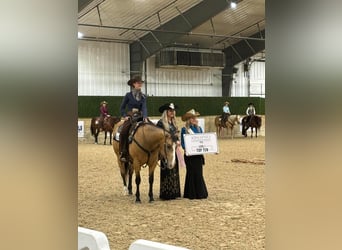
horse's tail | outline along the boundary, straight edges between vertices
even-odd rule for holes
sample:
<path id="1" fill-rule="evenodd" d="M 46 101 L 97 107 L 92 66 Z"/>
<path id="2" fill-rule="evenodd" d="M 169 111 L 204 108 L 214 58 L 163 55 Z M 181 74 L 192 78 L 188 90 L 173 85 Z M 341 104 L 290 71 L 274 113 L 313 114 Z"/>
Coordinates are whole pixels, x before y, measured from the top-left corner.
<path id="1" fill-rule="evenodd" d="M 261 117 L 257 116 L 256 115 L 256 119 L 257 127 L 260 128 L 262 124 L 262 120 Z"/>
<path id="2" fill-rule="evenodd" d="M 92 119 L 91 121 L 90 132 L 91 130 L 91 135 L 94 136 L 95 134 L 95 128 L 94 123 L 94 119 Z"/>
<path id="3" fill-rule="evenodd" d="M 247 134 L 247 130 L 249 126 L 247 126 L 247 116 L 246 116 L 241 120 L 242 130 L 242 135 L 246 136 Z"/>

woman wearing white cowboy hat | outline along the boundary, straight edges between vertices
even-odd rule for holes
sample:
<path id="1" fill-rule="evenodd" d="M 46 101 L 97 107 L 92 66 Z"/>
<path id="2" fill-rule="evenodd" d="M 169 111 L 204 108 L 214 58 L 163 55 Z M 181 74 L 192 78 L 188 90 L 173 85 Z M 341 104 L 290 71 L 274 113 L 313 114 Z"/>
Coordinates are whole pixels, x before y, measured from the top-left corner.
<path id="1" fill-rule="evenodd" d="M 205 164 L 203 155 L 196 155 L 188 156 L 184 153 L 184 158 L 186 165 L 186 173 L 184 189 L 184 198 L 195 199 L 204 199 L 208 197 L 208 193 L 204 179 L 203 174 L 203 165 Z M 187 134 L 203 133 L 202 127 L 198 126 L 198 122 L 197 117 L 201 114 L 192 109 L 191 109 L 182 116 L 182 121 L 185 121 L 185 126 L 181 130 L 181 145 L 185 151 L 184 135 Z"/>

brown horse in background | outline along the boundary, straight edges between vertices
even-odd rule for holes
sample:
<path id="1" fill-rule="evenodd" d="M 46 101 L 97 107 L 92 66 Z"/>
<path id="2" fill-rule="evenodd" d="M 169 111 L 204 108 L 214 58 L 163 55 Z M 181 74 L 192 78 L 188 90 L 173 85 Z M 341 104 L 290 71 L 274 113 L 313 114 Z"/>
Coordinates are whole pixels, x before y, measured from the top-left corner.
<path id="1" fill-rule="evenodd" d="M 239 124 L 240 122 L 240 116 L 238 115 L 230 115 L 227 120 L 227 122 L 223 125 L 222 126 L 221 119 L 222 119 L 221 116 L 216 116 L 215 119 L 216 132 L 218 136 L 221 136 L 222 128 L 227 128 L 227 136 L 228 134 L 228 130 L 230 130 L 231 136 L 232 140 L 233 139 L 234 133 L 233 134 L 235 124 Z"/>
<path id="2" fill-rule="evenodd" d="M 140 123 L 135 132 L 132 141 L 129 145 L 129 163 L 120 162 L 119 142 L 115 139 L 117 139 L 116 133 L 123 121 L 116 124 L 114 128 L 115 138 L 113 142 L 113 148 L 116 155 L 124 186 L 124 190 L 127 190 L 127 180 L 128 182 L 128 191 L 131 192 L 132 175 L 133 171 L 135 172 L 136 194 L 136 202 L 141 202 L 139 186 L 141 182 L 140 172 L 142 166 L 148 165 L 149 169 L 149 202 L 154 201 L 153 194 L 154 171 L 160 158 L 160 157 L 165 159 L 167 163 L 167 167 L 171 169 L 175 166 L 175 160 L 176 162 L 175 154 L 176 144 L 172 139 L 171 134 L 167 131 L 151 123 Z"/>
<path id="3" fill-rule="evenodd" d="M 113 116 L 109 116 L 111 117 L 106 117 L 104 118 L 102 126 L 101 127 L 100 117 L 95 117 L 91 119 L 91 125 L 90 127 L 91 133 L 95 138 L 95 144 L 98 144 L 98 136 L 101 131 L 104 131 L 105 135 L 104 141 L 104 145 L 106 145 L 107 133 L 109 131 L 110 145 L 112 145 L 112 139 L 113 129 L 115 124 L 120 121 L 120 118 Z"/>
<path id="4" fill-rule="evenodd" d="M 253 131 L 255 127 L 255 137 L 257 137 L 257 134 L 258 128 L 259 130 L 262 124 L 262 120 L 261 117 L 254 115 L 252 117 L 251 115 L 249 122 L 247 122 L 247 118 L 248 116 L 243 117 L 242 122 L 242 133 L 246 138 L 247 136 L 247 132 L 248 128 L 251 128 L 251 139 L 253 136 Z"/>

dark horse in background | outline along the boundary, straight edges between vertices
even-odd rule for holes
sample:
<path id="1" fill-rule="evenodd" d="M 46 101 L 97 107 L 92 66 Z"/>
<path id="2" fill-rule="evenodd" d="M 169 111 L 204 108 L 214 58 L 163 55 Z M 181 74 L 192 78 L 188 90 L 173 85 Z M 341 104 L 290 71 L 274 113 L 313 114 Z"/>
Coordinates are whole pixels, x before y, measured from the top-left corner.
<path id="1" fill-rule="evenodd" d="M 104 141 L 104 145 L 106 145 L 107 133 L 109 131 L 110 145 L 112 145 L 112 139 L 113 129 L 115 124 L 120 121 L 120 118 L 113 116 L 109 116 L 111 117 L 105 117 L 103 123 L 104 124 L 101 124 L 100 119 L 100 117 L 93 117 L 91 120 L 91 125 L 90 127 L 91 133 L 95 138 L 95 144 L 98 144 L 98 136 L 101 131 L 104 131 L 105 135 Z"/>
<path id="2" fill-rule="evenodd" d="M 142 123 L 137 127 L 131 142 L 129 145 L 129 162 L 121 162 L 120 160 L 119 143 L 116 135 L 113 144 L 113 150 L 116 155 L 118 164 L 124 185 L 124 192 L 132 195 L 132 175 L 134 170 L 135 175 L 136 191 L 136 203 L 141 203 L 139 186 L 141 182 L 140 172 L 142 167 L 148 166 L 149 170 L 149 202 L 154 201 L 153 194 L 154 171 L 160 158 L 166 159 L 168 169 L 172 169 L 175 165 L 176 158 L 175 155 L 176 144 L 173 140 L 170 132 L 159 127 L 158 127 L 152 123 Z M 121 121 L 115 125 L 114 130 L 115 135 L 124 121 Z M 128 189 L 127 186 L 127 181 L 128 183 Z"/>
<path id="3" fill-rule="evenodd" d="M 262 122 L 261 117 L 260 117 L 256 115 L 253 115 L 249 117 L 249 121 L 246 120 L 248 120 L 248 116 L 245 116 L 242 120 L 242 136 L 243 134 L 246 138 L 247 136 L 247 131 L 250 127 L 251 129 L 251 139 L 253 136 L 253 131 L 255 127 L 255 137 L 257 137 L 257 132 L 260 128 L 262 124 Z"/>

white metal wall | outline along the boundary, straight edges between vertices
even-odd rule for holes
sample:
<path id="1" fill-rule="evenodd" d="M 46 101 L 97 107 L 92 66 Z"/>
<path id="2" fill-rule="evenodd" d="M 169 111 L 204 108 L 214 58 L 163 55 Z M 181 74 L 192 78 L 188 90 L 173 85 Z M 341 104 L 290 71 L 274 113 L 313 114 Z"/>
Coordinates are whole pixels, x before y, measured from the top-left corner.
<path id="1" fill-rule="evenodd" d="M 127 82 L 129 79 L 129 45 L 121 43 L 98 42 L 92 41 L 84 41 L 80 40 L 78 48 L 78 96 L 106 96 L 124 95 L 129 89 Z"/>
<path id="2" fill-rule="evenodd" d="M 129 77 L 129 44 L 88 41 L 84 41 L 80 40 L 78 51 L 78 96 L 121 96 L 130 90 L 127 84 Z M 146 83 L 143 92 L 151 96 L 207 96 L 209 97 L 222 96 L 222 70 L 214 68 L 167 68 L 155 68 L 155 55 L 146 60 Z M 252 62 L 250 69 L 250 96 L 256 96 L 265 97 L 265 62 Z M 248 78 L 243 69 L 243 62 L 235 66 L 238 67 L 238 72 L 235 76 L 231 89 L 231 96 L 248 96 Z"/>
<path id="3" fill-rule="evenodd" d="M 151 56 L 147 61 L 147 80 L 146 84 L 147 94 L 152 96 L 222 96 L 222 90 L 221 86 L 222 82 L 222 70 L 213 68 L 198 68 L 200 67 L 192 68 L 186 67 L 168 68 L 155 68 L 155 56 Z"/>
<path id="4" fill-rule="evenodd" d="M 236 65 L 238 72 L 235 76 L 232 85 L 231 90 L 232 96 L 239 97 L 244 97 L 248 96 L 249 91 L 249 96 L 265 97 L 265 62 L 257 62 L 255 61 L 251 64 L 249 72 L 244 72 L 243 63 Z M 250 87 L 248 92 L 248 74 L 249 74 Z"/>

